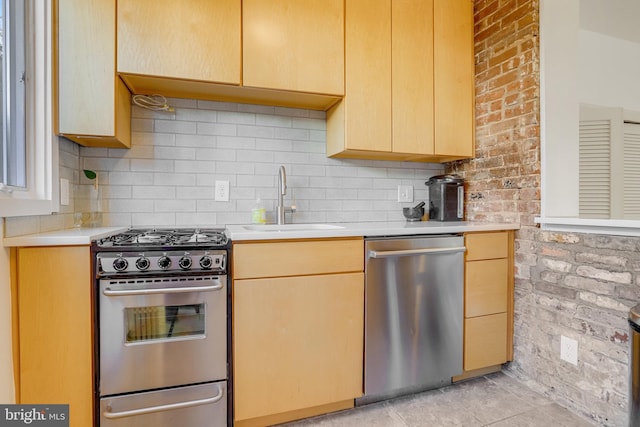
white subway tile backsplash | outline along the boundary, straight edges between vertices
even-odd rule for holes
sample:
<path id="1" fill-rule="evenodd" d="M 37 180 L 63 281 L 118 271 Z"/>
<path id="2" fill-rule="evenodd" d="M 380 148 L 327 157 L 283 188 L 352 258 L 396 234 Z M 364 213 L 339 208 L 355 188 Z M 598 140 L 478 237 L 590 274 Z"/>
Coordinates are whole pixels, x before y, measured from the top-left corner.
<path id="1" fill-rule="evenodd" d="M 256 145 L 256 139 L 251 137 L 222 136 L 216 136 L 216 144 L 215 146 L 222 149 L 227 148 L 238 150 L 251 150 L 255 149 Z"/>
<path id="2" fill-rule="evenodd" d="M 215 173 L 215 161 L 202 161 L 198 160 L 194 161 L 180 160 L 176 160 L 174 163 L 174 171 L 178 173 Z"/>
<path id="3" fill-rule="evenodd" d="M 157 147 L 154 151 L 154 157 L 157 159 L 169 159 L 192 160 L 196 159 L 196 148 L 176 147 Z"/>
<path id="4" fill-rule="evenodd" d="M 216 147 L 218 137 L 210 135 L 175 135 L 175 145 L 178 147 L 201 148 L 209 148 Z"/>
<path id="5" fill-rule="evenodd" d="M 130 170 L 134 172 L 170 172 L 174 171 L 174 163 L 172 160 L 152 159 L 153 160 L 145 159 L 131 159 Z"/>
<path id="6" fill-rule="evenodd" d="M 428 193 L 424 182 L 431 176 L 443 173 L 444 167 L 439 164 L 326 158 L 326 113 L 321 111 L 224 102 L 168 99 L 175 112 L 153 112 L 134 106 L 132 112 L 132 149 L 114 149 L 81 147 L 65 139 L 60 142 L 60 176 L 69 177 L 77 201 L 67 208 L 70 213 L 84 202 L 82 196 L 92 183 L 82 175 L 82 168 L 95 170 L 99 177 L 105 226 L 210 226 L 249 223 L 256 198 L 262 198 L 270 223 L 275 221 L 274 212 L 278 195 L 276 187 L 279 165 L 286 166 L 288 190 L 284 200 L 287 207 L 294 199 L 298 209 L 294 215 L 287 214 L 287 222 L 326 222 L 403 220 L 402 208 L 413 203 L 397 203 L 397 184 L 413 185 L 415 203 L 427 199 Z M 6 218 L 6 235 L 10 236 L 71 226 L 74 215 L 65 214 L 42 217 Z M 230 181 L 230 202 L 214 201 L 215 180 Z"/>
<path id="7" fill-rule="evenodd" d="M 207 110 L 187 108 L 180 108 L 176 109 L 175 120 L 184 121 L 207 122 L 216 122 L 218 117 L 218 113 L 214 110 Z"/>
<path id="8" fill-rule="evenodd" d="M 158 186 L 165 186 L 169 185 L 178 186 L 191 186 L 195 185 L 197 174 L 181 173 L 155 173 L 153 176 L 153 185 Z"/>
<path id="9" fill-rule="evenodd" d="M 195 159 L 203 161 L 207 160 L 226 161 L 236 161 L 236 151 L 229 149 L 205 148 L 197 148 L 195 155 Z"/>
<path id="10" fill-rule="evenodd" d="M 247 125 L 256 125 L 256 117 L 254 114 L 250 114 L 241 112 L 219 112 L 217 121 L 220 123 L 234 124 Z"/>
<path id="11" fill-rule="evenodd" d="M 132 199 L 150 199 L 171 200 L 176 199 L 176 188 L 172 186 L 135 186 L 132 190 Z"/>
<path id="12" fill-rule="evenodd" d="M 154 132 L 168 133 L 181 134 L 195 134 L 197 129 L 197 123 L 192 121 L 165 120 L 154 120 Z"/>
<path id="13" fill-rule="evenodd" d="M 237 130 L 237 135 L 245 137 L 266 138 L 274 138 L 275 132 L 275 128 L 271 127 L 262 126 L 258 126 L 238 125 Z"/>
<path id="14" fill-rule="evenodd" d="M 255 114 L 255 124 L 259 126 L 283 127 L 288 128 L 286 127 L 291 127 L 292 123 L 292 118 L 288 116 L 269 115 L 261 114 Z"/>
<path id="15" fill-rule="evenodd" d="M 212 123 L 197 122 L 197 135 L 212 135 L 229 136 L 233 136 L 240 135 L 238 126 L 234 124 Z"/>
<path id="16" fill-rule="evenodd" d="M 154 119 L 142 119 L 132 118 L 131 123 L 131 132 L 154 132 Z"/>
<path id="17" fill-rule="evenodd" d="M 236 104 L 236 108 L 234 111 L 244 112 L 245 113 L 268 114 L 275 114 L 276 108 L 277 107 L 265 105 L 249 104 Z"/>
<path id="18" fill-rule="evenodd" d="M 108 180 L 110 185 L 152 185 L 154 180 L 154 173 L 130 172 L 108 172 Z"/>
<path id="19" fill-rule="evenodd" d="M 298 129 L 290 128 L 276 127 L 274 137 L 278 139 L 298 140 L 303 141 L 309 140 L 309 130 L 305 129 Z"/>
<path id="20" fill-rule="evenodd" d="M 132 147 L 147 145 L 159 147 L 160 146 L 176 146 L 176 137 L 184 137 L 185 135 L 166 134 L 160 133 L 153 133 L 151 129 L 150 131 L 141 131 L 133 132 L 131 137 L 132 141 Z"/>
<path id="21" fill-rule="evenodd" d="M 154 202 L 154 212 L 194 212 L 196 209 L 196 200 L 160 200 L 156 199 Z"/>
<path id="22" fill-rule="evenodd" d="M 159 227 L 176 225 L 176 213 L 133 213 L 131 216 L 132 226 L 137 227 Z"/>
<path id="23" fill-rule="evenodd" d="M 154 200 L 126 199 L 108 199 L 106 205 L 106 212 L 122 213 L 126 213 L 153 212 Z"/>
<path id="24" fill-rule="evenodd" d="M 326 131 L 326 121 L 324 117 L 322 119 L 314 118 L 293 118 L 291 123 L 291 127 L 301 129 Z"/>

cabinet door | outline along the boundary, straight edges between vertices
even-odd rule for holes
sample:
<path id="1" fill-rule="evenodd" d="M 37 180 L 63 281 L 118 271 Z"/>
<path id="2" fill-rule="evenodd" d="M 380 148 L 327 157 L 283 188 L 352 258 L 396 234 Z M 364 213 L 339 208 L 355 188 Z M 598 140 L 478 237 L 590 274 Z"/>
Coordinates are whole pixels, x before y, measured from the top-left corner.
<path id="1" fill-rule="evenodd" d="M 242 20 L 243 46 L 243 85 L 247 86 L 283 90 L 340 95 L 344 94 L 344 0 L 243 0 Z"/>
<path id="2" fill-rule="evenodd" d="M 469 371 L 505 363 L 508 359 L 508 346 L 507 313 L 502 313 L 493 315 L 477 317 L 465 320 L 464 357 L 464 363 L 463 367 L 465 371 Z"/>
<path id="3" fill-rule="evenodd" d="M 474 157 L 474 112 L 475 106 L 474 97 L 475 65 L 474 61 L 473 8 L 473 0 L 434 0 L 434 72 L 435 154 L 445 156 Z"/>
<path id="4" fill-rule="evenodd" d="M 429 155 L 434 153 L 433 104 L 433 28 L 433 0 L 392 0 L 392 105 L 393 151 L 397 153 L 405 153 Z"/>
<path id="5" fill-rule="evenodd" d="M 70 404 L 70 427 L 84 427 L 93 425 L 93 382 L 92 361 L 93 357 L 92 334 L 91 258 L 89 247 L 58 247 L 54 248 L 19 248 L 18 253 L 17 272 L 18 294 L 20 389 L 19 403 L 30 404 Z"/>
<path id="6" fill-rule="evenodd" d="M 357 398 L 362 394 L 362 374 L 364 298 L 364 273 L 350 273 L 315 276 L 235 280 L 233 287 L 235 420 L 244 420 Z"/>
<path id="7" fill-rule="evenodd" d="M 345 98 L 327 113 L 327 129 L 328 155 L 334 155 L 346 150 L 350 152 L 348 157 L 372 158 L 378 153 L 389 154 L 391 151 L 391 0 L 345 0 Z"/>
<path id="8" fill-rule="evenodd" d="M 240 48 L 241 0 L 192 0 L 188 2 L 169 0 L 118 0 L 117 20 L 118 28 L 117 34 L 118 72 L 190 80 L 236 84 L 240 83 Z"/>
<path id="9" fill-rule="evenodd" d="M 115 0 L 59 0 L 57 14 L 57 76 L 58 88 L 57 99 L 58 133 L 80 144 L 91 146 L 130 147 L 130 95 L 128 90 L 116 76 L 115 30 L 116 26 L 116 7 Z"/>

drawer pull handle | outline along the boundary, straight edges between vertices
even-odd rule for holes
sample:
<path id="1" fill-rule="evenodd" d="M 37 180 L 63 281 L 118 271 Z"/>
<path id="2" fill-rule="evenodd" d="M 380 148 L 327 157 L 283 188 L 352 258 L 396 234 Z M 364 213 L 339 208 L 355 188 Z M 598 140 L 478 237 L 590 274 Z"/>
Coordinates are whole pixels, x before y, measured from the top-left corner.
<path id="1" fill-rule="evenodd" d="M 191 407 L 214 403 L 222 399 L 223 395 L 223 391 L 221 386 L 217 384 L 218 390 L 216 395 L 210 398 L 189 401 L 157 406 L 126 411 L 118 412 L 111 412 L 111 406 L 107 406 L 107 410 L 103 412 L 103 417 L 110 419 L 116 419 L 165 411 Z"/>

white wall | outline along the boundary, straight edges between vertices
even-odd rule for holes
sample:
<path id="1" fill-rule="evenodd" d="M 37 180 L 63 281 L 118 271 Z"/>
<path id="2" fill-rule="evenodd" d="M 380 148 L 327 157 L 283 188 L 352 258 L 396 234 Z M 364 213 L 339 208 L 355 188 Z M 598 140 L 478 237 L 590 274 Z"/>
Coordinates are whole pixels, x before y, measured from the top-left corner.
<path id="1" fill-rule="evenodd" d="M 622 108 L 634 111 L 640 111 L 640 44 L 638 43 L 590 31 L 582 30 L 579 33 L 578 77 L 579 102 L 617 108 Z"/>
<path id="2" fill-rule="evenodd" d="M 579 118 L 577 76 L 578 58 L 579 0 L 541 0 L 540 4 L 541 108 L 542 193 L 541 216 L 546 217 L 572 217 L 578 215 L 578 124 Z"/>
<path id="3" fill-rule="evenodd" d="M 4 227 L 0 227 L 0 403 L 15 403 L 14 393 L 13 372 L 12 356 L 11 311 L 10 277 L 9 258 L 9 249 L 2 246 L 3 230 Z M 4 218 L 0 218 L 0 225 L 4 223 Z"/>

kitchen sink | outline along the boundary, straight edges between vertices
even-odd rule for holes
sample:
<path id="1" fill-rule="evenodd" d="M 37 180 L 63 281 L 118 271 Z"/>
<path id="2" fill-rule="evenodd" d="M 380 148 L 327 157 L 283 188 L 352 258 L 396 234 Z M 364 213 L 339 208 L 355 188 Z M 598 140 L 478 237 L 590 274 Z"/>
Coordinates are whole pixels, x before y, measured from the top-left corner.
<path id="1" fill-rule="evenodd" d="M 301 231 L 326 230 L 333 230 L 342 229 L 346 227 L 336 225 L 328 224 L 265 224 L 263 225 L 249 225 L 243 226 L 244 229 L 249 231 L 272 232 Z"/>

